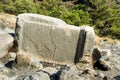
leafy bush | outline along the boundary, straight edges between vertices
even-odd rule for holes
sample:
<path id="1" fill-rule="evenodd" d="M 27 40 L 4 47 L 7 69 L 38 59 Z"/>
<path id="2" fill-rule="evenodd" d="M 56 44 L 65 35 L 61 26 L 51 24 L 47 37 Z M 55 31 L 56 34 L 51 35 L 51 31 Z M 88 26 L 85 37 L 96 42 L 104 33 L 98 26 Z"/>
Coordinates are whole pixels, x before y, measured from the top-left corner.
<path id="1" fill-rule="evenodd" d="M 16 14 L 25 13 L 36 13 L 37 11 L 35 7 L 35 4 L 34 3 L 29 1 L 22 0 L 20 1 L 16 1 L 14 4 L 15 8 L 16 8 L 15 12 Z"/>
<path id="2" fill-rule="evenodd" d="M 120 6 L 117 4 L 116 4 L 115 0 L 38 0 L 37 2 L 34 0 L 5 0 L 5 2 L 0 1 L 0 12 L 4 11 L 4 12 L 13 14 L 17 15 L 23 13 L 36 13 L 44 15 L 46 15 L 54 17 L 59 18 L 65 21 L 66 23 L 78 26 L 83 25 L 90 25 L 94 27 L 95 29 L 96 34 L 97 34 L 101 36 L 109 36 L 113 38 L 117 38 L 120 39 Z"/>
<path id="3" fill-rule="evenodd" d="M 119 17 L 120 9 L 119 11 L 120 7 L 120 6 L 119 6 L 114 2 L 116 1 L 102 0 L 98 0 L 94 2 L 92 1 L 94 0 L 91 0 L 96 7 L 96 9 L 92 9 L 94 10 L 89 14 L 91 14 L 92 24 L 93 25 L 95 25 L 96 30 L 97 28 L 97 33 L 101 36 L 109 36 L 113 38 L 117 38 L 120 39 L 120 37 L 117 36 L 120 36 L 120 22 L 119 24 L 120 20 L 120 15 Z"/>
<path id="4" fill-rule="evenodd" d="M 2 9 L 2 3 L 0 1 L 0 12 L 4 11 Z"/>

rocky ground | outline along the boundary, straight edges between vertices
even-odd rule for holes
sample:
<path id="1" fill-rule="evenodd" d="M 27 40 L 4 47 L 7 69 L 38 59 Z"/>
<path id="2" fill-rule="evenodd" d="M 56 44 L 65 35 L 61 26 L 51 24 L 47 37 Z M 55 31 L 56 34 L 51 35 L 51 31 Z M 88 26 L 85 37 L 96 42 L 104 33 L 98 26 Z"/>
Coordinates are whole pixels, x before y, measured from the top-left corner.
<path id="1" fill-rule="evenodd" d="M 100 38 L 96 36 L 95 41 L 95 47 L 93 51 L 93 56 L 91 56 L 91 59 L 93 59 L 92 64 L 83 62 L 79 64 L 75 65 L 63 65 L 52 63 L 44 62 L 40 61 L 35 58 L 33 58 L 29 55 L 25 55 L 25 53 L 17 55 L 17 59 L 16 58 L 16 53 L 14 52 L 10 52 L 4 57 L 0 59 L 0 80 L 120 80 L 120 41 L 118 40 L 112 40 L 108 38 Z M 14 16 L 12 16 L 12 17 L 7 14 L 6 17 L 2 17 L 4 16 L 0 15 L 0 25 L 3 27 L 0 27 L 0 29 L 1 29 L 9 33 L 12 33 L 12 35 L 14 34 L 14 30 L 16 17 Z M 19 60 L 20 61 L 16 63 L 16 60 Z M 88 65 L 90 64 L 91 66 Z M 10 21 L 9 19 L 10 18 Z"/>
<path id="2" fill-rule="evenodd" d="M 99 44 L 95 44 L 98 46 L 105 50 L 105 49 L 110 51 L 111 53 L 111 57 L 110 55 L 109 59 L 105 58 L 103 59 L 107 61 L 105 62 L 108 63 L 110 65 L 111 69 L 112 70 L 106 71 L 96 70 L 96 71 L 104 74 L 108 76 L 109 77 L 114 78 L 116 80 L 120 80 L 120 41 L 116 40 L 113 40 L 107 38 L 101 39 L 101 41 L 99 41 Z"/>

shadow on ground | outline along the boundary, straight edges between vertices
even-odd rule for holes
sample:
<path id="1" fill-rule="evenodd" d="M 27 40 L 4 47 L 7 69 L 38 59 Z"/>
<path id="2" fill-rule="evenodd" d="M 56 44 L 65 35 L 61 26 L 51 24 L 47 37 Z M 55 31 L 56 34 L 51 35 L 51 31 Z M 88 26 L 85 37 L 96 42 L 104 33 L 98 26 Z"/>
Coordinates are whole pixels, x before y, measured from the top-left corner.
<path id="1" fill-rule="evenodd" d="M 116 76 L 113 78 L 116 80 L 120 80 L 120 75 Z"/>

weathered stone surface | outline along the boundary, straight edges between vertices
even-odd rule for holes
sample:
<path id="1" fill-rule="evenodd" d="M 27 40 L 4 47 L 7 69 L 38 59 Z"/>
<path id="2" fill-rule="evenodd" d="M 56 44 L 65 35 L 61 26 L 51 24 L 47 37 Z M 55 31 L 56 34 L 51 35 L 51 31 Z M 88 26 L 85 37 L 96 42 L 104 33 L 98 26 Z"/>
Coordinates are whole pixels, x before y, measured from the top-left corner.
<path id="1" fill-rule="evenodd" d="M 77 68 L 74 66 L 67 67 L 67 66 L 61 70 L 61 72 L 60 79 L 58 80 L 80 80 L 81 76 L 80 78 Z"/>
<path id="2" fill-rule="evenodd" d="M 3 80 L 9 80 L 7 76 L 5 75 L 0 74 L 0 79 Z"/>
<path id="3" fill-rule="evenodd" d="M 106 60 L 110 60 L 109 59 L 112 55 L 111 51 L 108 49 L 101 49 L 101 53 L 102 57 Z"/>
<path id="4" fill-rule="evenodd" d="M 1 58 L 7 54 L 9 49 L 12 47 L 13 43 L 13 37 L 12 37 L 7 33 L 1 30 L 0 31 L 0 58 Z"/>
<path id="5" fill-rule="evenodd" d="M 56 61 L 62 63 L 76 63 L 80 61 L 78 60 L 84 56 L 83 54 L 88 53 L 89 53 L 89 56 L 92 50 L 94 42 L 94 31 L 92 27 L 85 26 L 83 27 L 79 27 L 68 25 L 64 22 L 62 20 L 46 16 L 39 15 L 35 14 L 20 14 L 17 19 L 16 28 L 15 30 L 16 38 L 18 42 L 18 49 L 21 50 L 25 51 L 27 53 L 35 54 L 39 56 L 39 57 L 44 59 L 48 61 Z M 81 35 L 82 34 L 82 30 L 85 34 Z M 78 55 L 77 60 L 75 55 Z"/>
<path id="6" fill-rule="evenodd" d="M 44 71 L 48 73 L 49 75 L 53 75 L 53 74 L 57 73 L 58 70 L 55 68 L 49 67 L 45 67 L 47 68 L 43 68 L 42 71 Z"/>
<path id="7" fill-rule="evenodd" d="M 50 80 L 49 75 L 41 71 L 40 72 L 36 72 L 28 75 L 28 76 L 21 80 Z"/>

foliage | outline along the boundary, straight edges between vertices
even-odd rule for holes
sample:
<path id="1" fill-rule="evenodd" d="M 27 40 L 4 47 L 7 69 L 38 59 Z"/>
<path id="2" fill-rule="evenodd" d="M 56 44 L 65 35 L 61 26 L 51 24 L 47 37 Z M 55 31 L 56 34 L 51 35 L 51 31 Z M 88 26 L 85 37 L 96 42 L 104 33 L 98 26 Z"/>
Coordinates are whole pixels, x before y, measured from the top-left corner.
<path id="1" fill-rule="evenodd" d="M 78 26 L 80 25 L 89 24 L 89 14 L 88 13 L 83 11 L 84 10 L 72 10 L 74 11 L 64 13 L 62 17 L 63 20 L 70 24 Z"/>
<path id="2" fill-rule="evenodd" d="M 0 1 L 0 12 L 4 11 L 2 9 L 2 3 Z"/>
<path id="3" fill-rule="evenodd" d="M 116 4 L 115 0 L 3 0 L 1 1 L 0 2 L 0 12 L 4 12 L 17 15 L 23 13 L 37 13 L 39 14 L 46 15 L 54 17 L 59 18 L 65 21 L 66 23 L 79 26 L 82 25 L 90 25 L 94 27 L 95 29 L 96 34 L 100 35 L 101 36 L 109 36 L 113 38 L 117 38 L 120 39 L 120 5 L 118 4 Z"/>
<path id="4" fill-rule="evenodd" d="M 20 1 L 16 1 L 14 4 L 15 8 L 16 8 L 15 12 L 16 14 L 25 13 L 36 13 L 38 11 L 34 8 L 36 7 L 32 7 L 36 5 L 34 3 L 29 1 L 22 0 Z"/>
<path id="5" fill-rule="evenodd" d="M 101 36 L 109 36 L 113 38 L 117 38 L 120 39 L 120 37 L 117 36 L 120 36 L 120 22 L 119 24 L 120 20 L 120 6 L 118 5 L 116 5 L 115 1 L 103 0 L 98 0 L 94 2 L 93 1 L 95 0 L 91 0 L 96 7 L 96 9 L 93 9 L 93 12 L 91 12 L 92 24 L 93 25 L 95 25 L 96 30 L 97 28 L 97 33 Z"/>

